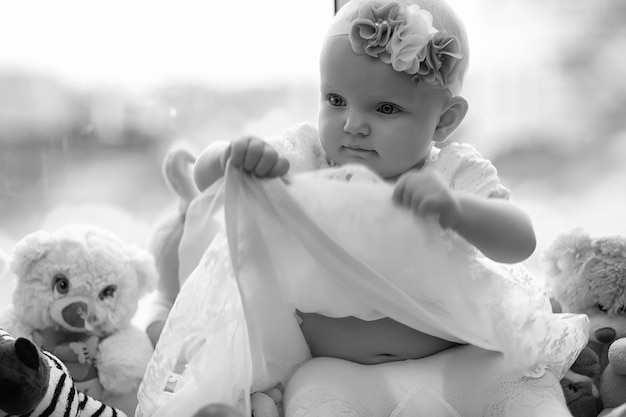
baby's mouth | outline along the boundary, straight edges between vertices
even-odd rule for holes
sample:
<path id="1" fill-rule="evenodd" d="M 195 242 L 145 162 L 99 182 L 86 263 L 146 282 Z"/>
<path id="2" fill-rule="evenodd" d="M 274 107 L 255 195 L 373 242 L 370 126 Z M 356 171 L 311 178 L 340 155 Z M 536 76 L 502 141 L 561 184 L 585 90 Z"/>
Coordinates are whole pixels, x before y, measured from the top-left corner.
<path id="1" fill-rule="evenodd" d="M 359 146 L 347 145 L 342 147 L 343 149 L 360 154 L 370 154 L 374 155 L 378 153 L 374 150 L 361 147 Z"/>

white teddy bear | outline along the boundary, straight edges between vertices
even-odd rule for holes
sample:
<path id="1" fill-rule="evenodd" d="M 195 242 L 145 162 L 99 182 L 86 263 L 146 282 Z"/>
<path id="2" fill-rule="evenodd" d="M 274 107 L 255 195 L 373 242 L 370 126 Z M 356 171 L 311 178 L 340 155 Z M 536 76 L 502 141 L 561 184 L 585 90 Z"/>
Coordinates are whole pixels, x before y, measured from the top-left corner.
<path id="1" fill-rule="evenodd" d="M 12 304 L 0 312 L 0 326 L 17 337 L 25 337 L 40 347 L 52 353 L 65 363 L 80 390 L 96 398 L 133 393 L 138 388 L 153 351 L 151 343 L 146 334 L 131 323 L 141 297 L 156 286 L 157 273 L 152 255 L 140 247 L 123 243 L 117 236 L 94 226 L 78 224 L 70 224 L 52 232 L 40 231 L 27 235 L 15 245 L 9 260 L 9 268 L 15 278 L 15 286 L 12 296 Z"/>

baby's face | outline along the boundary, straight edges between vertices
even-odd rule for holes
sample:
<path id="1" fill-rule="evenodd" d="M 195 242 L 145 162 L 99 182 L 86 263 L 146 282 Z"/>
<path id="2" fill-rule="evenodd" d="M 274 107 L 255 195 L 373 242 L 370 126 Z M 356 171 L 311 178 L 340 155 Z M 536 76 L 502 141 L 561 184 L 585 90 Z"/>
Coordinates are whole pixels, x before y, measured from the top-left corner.
<path id="1" fill-rule="evenodd" d="M 321 97 L 318 123 L 321 141 L 330 159 L 340 165 L 350 162 L 360 162 L 387 179 L 393 179 L 412 168 L 421 165 L 430 152 L 435 131 L 449 96 L 445 90 L 412 83 L 408 74 L 395 71 L 391 66 L 366 55 L 358 55 L 353 52 L 346 36 L 336 36 L 326 40 L 320 59 Z"/>

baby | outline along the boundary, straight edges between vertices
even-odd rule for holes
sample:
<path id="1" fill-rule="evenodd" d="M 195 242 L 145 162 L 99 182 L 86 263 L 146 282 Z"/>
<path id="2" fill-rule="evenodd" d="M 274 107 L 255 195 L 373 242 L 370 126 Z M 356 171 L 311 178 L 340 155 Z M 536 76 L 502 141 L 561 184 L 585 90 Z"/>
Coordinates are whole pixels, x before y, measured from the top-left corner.
<path id="1" fill-rule="evenodd" d="M 530 219 L 519 209 L 507 201 L 508 191 L 501 186 L 493 166 L 470 147 L 453 144 L 438 155 L 432 144 L 442 142 L 460 125 L 468 110 L 467 101 L 459 95 L 468 59 L 466 34 L 458 19 L 442 2 L 435 1 L 405 6 L 395 2 L 370 2 L 358 9 L 354 0 L 335 18 L 322 49 L 320 62 L 321 90 L 318 126 L 320 140 L 331 166 L 352 163 L 364 164 L 388 181 L 395 183 L 394 200 L 419 215 L 436 214 L 442 227 L 452 229 L 496 262 L 516 262 L 524 260 L 535 250 L 535 238 Z M 413 330 L 389 319 L 363 321 L 352 317 L 330 318 L 312 313 L 300 313 L 301 327 L 313 355 L 337 357 L 365 364 L 421 358 L 451 347 L 454 343 Z M 194 177 L 201 191 L 223 175 L 226 160 L 259 177 L 282 176 L 288 172 L 289 162 L 261 138 L 248 137 L 233 142 L 215 144 L 201 154 L 195 166 Z M 406 39 L 392 36 L 392 20 L 406 14 L 407 24 L 395 32 L 406 31 Z M 451 173 L 428 167 L 436 157 L 444 170 L 455 170 L 453 178 L 445 177 Z M 399 49 L 387 52 L 397 41 Z M 429 41 L 435 28 L 442 29 Z"/>
<path id="2" fill-rule="evenodd" d="M 419 216 L 435 216 L 442 228 L 455 232 L 493 261 L 510 264 L 525 260 L 535 249 L 535 235 L 528 215 L 508 201 L 509 191 L 500 184 L 495 167 L 468 144 L 449 143 L 440 150 L 434 144 L 444 142 L 463 120 L 468 110 L 468 103 L 460 94 L 469 56 L 466 33 L 457 15 L 441 0 L 352 0 L 341 9 L 329 27 L 320 58 L 319 140 L 327 166 L 364 165 L 393 186 L 392 201 Z M 318 313 L 299 311 L 300 327 L 313 358 L 295 371 L 284 392 L 285 416 L 386 415 L 472 416 L 491 415 L 532 416 L 569 416 L 558 381 L 552 373 L 530 379 L 505 361 L 501 354 L 421 332 L 387 317 L 369 321 L 354 317 L 328 317 Z M 228 163 L 260 178 L 284 177 L 290 170 L 289 159 L 269 143 L 252 136 L 229 143 L 215 143 L 203 151 L 195 164 L 194 177 L 199 190 L 205 190 L 223 176 Z M 301 154 L 316 153 L 303 138 L 312 136 L 310 125 L 291 130 L 293 142 L 302 144 Z"/>

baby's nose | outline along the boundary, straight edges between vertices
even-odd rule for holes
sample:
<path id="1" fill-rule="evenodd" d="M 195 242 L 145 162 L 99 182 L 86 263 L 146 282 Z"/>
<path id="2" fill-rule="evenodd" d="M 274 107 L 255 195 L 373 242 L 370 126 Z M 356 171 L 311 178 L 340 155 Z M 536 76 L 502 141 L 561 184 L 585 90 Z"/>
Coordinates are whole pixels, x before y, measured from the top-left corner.
<path id="1" fill-rule="evenodd" d="M 367 118 L 360 112 L 354 110 L 349 112 L 344 125 L 344 132 L 354 135 L 368 135 L 370 131 L 369 124 Z"/>

